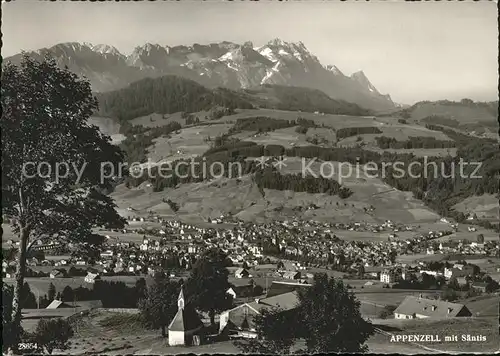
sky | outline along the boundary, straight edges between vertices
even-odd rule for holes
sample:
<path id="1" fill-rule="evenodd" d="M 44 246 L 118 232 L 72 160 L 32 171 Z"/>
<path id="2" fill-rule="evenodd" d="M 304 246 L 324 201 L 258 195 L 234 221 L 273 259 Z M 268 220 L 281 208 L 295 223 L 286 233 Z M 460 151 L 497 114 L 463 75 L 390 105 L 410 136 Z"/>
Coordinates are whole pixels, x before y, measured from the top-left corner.
<path id="1" fill-rule="evenodd" d="M 89 42 L 93 44 L 103 43 L 115 46 L 124 54 L 130 54 L 135 47 L 149 42 L 172 46 L 228 41 L 239 43 L 250 41 L 259 47 L 275 37 L 292 43 L 300 41 L 325 65 L 334 64 L 346 75 L 359 70 L 363 71 L 380 92 L 390 94 L 395 102 L 410 104 L 422 100 L 457 100 L 466 97 L 476 100 L 498 100 L 498 47 L 497 2 L 424 2 L 418 3 L 388 2 L 276 1 L 244 2 L 200 1 L 160 2 L 38 2 L 25 0 L 2 3 L 2 56 L 6 57 L 24 50 L 34 50 L 64 42 Z"/>

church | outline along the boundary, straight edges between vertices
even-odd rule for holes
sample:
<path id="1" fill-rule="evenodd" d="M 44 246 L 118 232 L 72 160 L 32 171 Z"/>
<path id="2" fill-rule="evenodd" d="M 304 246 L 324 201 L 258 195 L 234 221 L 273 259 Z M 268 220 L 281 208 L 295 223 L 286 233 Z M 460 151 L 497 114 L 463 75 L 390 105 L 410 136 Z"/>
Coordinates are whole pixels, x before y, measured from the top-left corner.
<path id="1" fill-rule="evenodd" d="M 200 345 L 200 338 L 204 325 L 194 308 L 190 307 L 189 303 L 186 303 L 182 287 L 178 299 L 178 310 L 176 314 L 168 327 L 168 342 L 170 346 L 179 346 Z"/>

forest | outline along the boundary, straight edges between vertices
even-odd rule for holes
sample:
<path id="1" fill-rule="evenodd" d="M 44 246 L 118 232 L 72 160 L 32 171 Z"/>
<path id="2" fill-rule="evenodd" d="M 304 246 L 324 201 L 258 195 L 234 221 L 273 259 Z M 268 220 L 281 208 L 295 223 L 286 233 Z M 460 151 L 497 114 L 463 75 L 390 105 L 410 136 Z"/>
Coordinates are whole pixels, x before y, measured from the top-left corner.
<path id="1" fill-rule="evenodd" d="M 171 75 L 153 79 L 148 78 L 133 83 L 122 89 L 97 95 L 100 107 L 99 115 L 116 118 L 121 122 L 154 113 L 196 112 L 213 108 L 218 106 L 232 108 L 250 109 L 254 106 L 239 95 L 229 90 L 219 89 L 211 90 L 193 81 L 175 76 Z"/>
<path id="2" fill-rule="evenodd" d="M 383 136 L 379 137 L 376 137 L 376 141 L 379 148 L 386 149 L 417 149 L 421 148 L 425 149 L 444 148 L 451 148 L 456 147 L 456 143 L 453 141 L 438 140 L 433 137 L 410 137 L 405 141 L 398 141 L 392 137 L 388 137 Z"/>
<path id="3" fill-rule="evenodd" d="M 366 127 L 353 127 L 341 128 L 336 131 L 337 139 L 342 139 L 347 137 L 356 136 L 363 134 L 380 134 L 383 132 L 378 128 L 373 126 L 370 126 Z"/>

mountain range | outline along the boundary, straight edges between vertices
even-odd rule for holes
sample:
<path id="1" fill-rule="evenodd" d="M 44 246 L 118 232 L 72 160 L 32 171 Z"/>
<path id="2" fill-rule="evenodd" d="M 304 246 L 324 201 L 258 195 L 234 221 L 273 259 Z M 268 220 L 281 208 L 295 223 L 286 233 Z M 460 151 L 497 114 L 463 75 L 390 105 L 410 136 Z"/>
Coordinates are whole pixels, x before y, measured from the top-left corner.
<path id="1" fill-rule="evenodd" d="M 31 58 L 40 59 L 47 54 L 55 58 L 59 65 L 66 66 L 75 73 L 88 78 L 95 92 L 105 92 L 123 88 L 136 81 L 149 77 L 153 78 L 172 74 L 190 79 L 210 88 L 221 87 L 232 89 L 249 89 L 269 84 L 304 87 L 321 90 L 332 98 L 353 103 L 370 110 L 381 111 L 392 110 L 397 106 L 388 95 L 382 95 L 361 70 L 349 76 L 345 75 L 334 65 L 323 65 L 305 46 L 302 42 L 290 43 L 275 39 L 260 47 L 256 47 L 250 42 L 238 44 L 227 41 L 205 45 L 195 44 L 191 46 L 164 46 L 149 43 L 138 47 L 128 56 L 121 53 L 113 46 L 103 44 L 97 45 L 86 43 L 61 43 L 49 48 L 44 48 L 27 53 Z M 15 64 L 20 62 L 22 53 L 4 59 Z"/>

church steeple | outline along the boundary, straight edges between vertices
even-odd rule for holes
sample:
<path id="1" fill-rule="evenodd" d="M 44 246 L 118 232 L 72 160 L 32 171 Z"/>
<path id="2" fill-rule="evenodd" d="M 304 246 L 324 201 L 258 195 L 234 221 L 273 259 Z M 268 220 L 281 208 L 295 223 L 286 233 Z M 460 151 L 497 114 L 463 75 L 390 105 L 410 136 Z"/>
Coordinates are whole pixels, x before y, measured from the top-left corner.
<path id="1" fill-rule="evenodd" d="M 180 310 L 184 309 L 185 305 L 184 293 L 183 292 L 183 288 L 182 286 L 178 297 L 178 309 Z"/>

